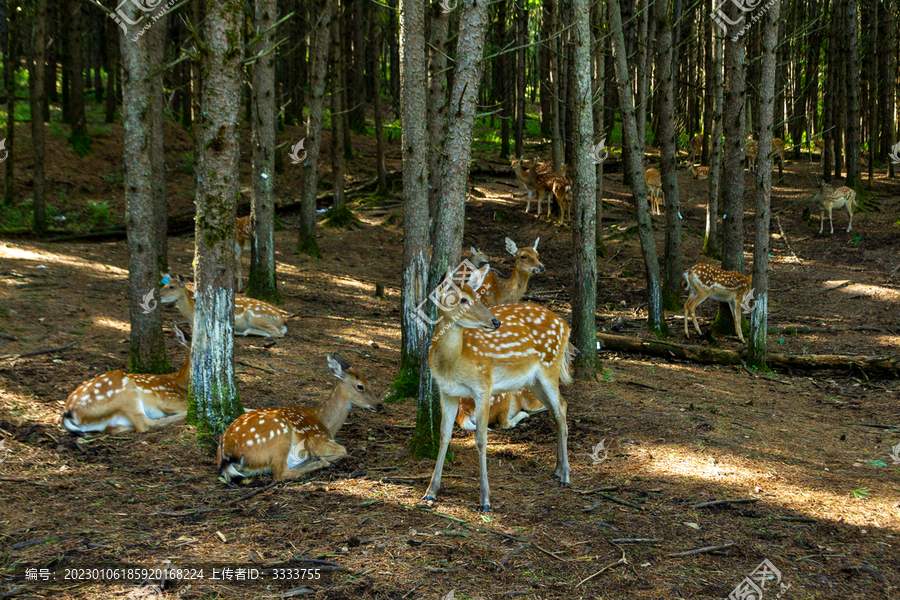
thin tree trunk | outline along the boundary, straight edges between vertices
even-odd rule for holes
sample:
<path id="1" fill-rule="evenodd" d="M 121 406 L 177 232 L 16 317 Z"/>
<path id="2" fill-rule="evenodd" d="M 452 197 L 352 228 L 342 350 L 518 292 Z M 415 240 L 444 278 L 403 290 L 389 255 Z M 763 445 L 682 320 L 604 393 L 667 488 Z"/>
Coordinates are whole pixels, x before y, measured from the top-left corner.
<path id="1" fill-rule="evenodd" d="M 396 118 L 400 117 L 400 60 L 397 24 L 398 15 L 397 6 L 398 0 L 388 0 L 389 12 L 389 29 L 387 37 L 388 43 L 389 65 L 389 88 L 391 93 L 393 110 Z"/>
<path id="2" fill-rule="evenodd" d="M 447 67 L 447 43 L 449 31 L 449 13 L 442 11 L 438 2 L 430 5 L 430 26 L 428 30 L 428 93 L 427 100 L 428 166 L 429 213 L 432 220 L 436 219 L 438 208 L 443 197 L 440 185 L 443 146 L 447 124 L 447 77 L 444 72 Z"/>
<path id="3" fill-rule="evenodd" d="M 775 88 L 776 48 L 778 40 L 780 0 L 776 0 L 765 14 L 762 30 L 763 49 L 761 67 L 760 106 L 759 112 L 760 126 L 759 153 L 760 161 L 757 177 L 756 204 L 756 231 L 754 248 L 753 289 L 756 301 L 751 313 L 748 358 L 748 363 L 762 370 L 766 370 L 767 344 L 768 261 L 769 247 L 770 203 L 773 163 L 772 149 L 773 127 L 773 99 Z"/>
<path id="4" fill-rule="evenodd" d="M 17 50 L 18 41 L 17 24 L 17 0 L 7 0 L 6 4 L 7 18 L 7 31 L 6 50 L 7 58 L 5 72 L 5 84 L 7 99 L 7 127 L 4 159 L 5 163 L 5 188 L 3 204 L 12 204 L 14 196 L 14 170 L 16 152 L 15 143 L 15 93 L 16 89 L 15 78 L 19 62 Z"/>
<path id="5" fill-rule="evenodd" d="M 544 0 L 541 4 L 541 19 L 539 54 L 539 73 L 541 120 L 541 135 L 546 136 L 551 135 L 552 129 L 551 118 L 552 120 L 554 97 L 551 87 L 552 69 L 551 61 L 556 41 L 550 39 L 554 32 L 553 24 L 554 6 L 555 0 Z"/>
<path id="6" fill-rule="evenodd" d="M 144 35 L 133 41 L 121 35 L 124 85 L 123 111 L 124 151 L 124 181 L 129 262 L 130 360 L 130 371 L 141 373 L 165 373 L 170 371 L 162 328 L 162 311 L 157 309 L 155 297 L 160 279 L 155 228 L 157 205 L 154 199 L 156 175 L 152 151 L 154 130 L 152 105 L 155 99 L 152 87 L 154 82 L 153 42 L 150 35 Z M 130 20 L 135 21 L 143 14 L 134 3 L 126 3 L 123 8 Z M 82 78 L 72 76 L 72 82 Z M 152 308 L 149 312 L 143 307 Z"/>
<path id="7" fill-rule="evenodd" d="M 653 37 L 648 35 L 650 28 L 650 23 L 654 8 L 654 0 L 641 0 L 639 17 L 640 23 L 638 36 L 640 41 L 640 49 L 636 72 L 637 87 L 635 102 L 637 133 L 642 158 L 646 142 L 646 124 L 651 95 L 649 89 L 653 58 L 653 49 L 655 45 L 649 40 Z"/>
<path id="8" fill-rule="evenodd" d="M 878 21 L 879 3 L 874 0 L 871 4 L 872 17 L 874 22 L 869 29 L 868 36 L 869 67 L 867 76 L 868 100 L 868 144 L 869 150 L 868 173 L 868 188 L 873 189 L 873 174 L 875 162 L 878 155 L 878 139 L 876 121 L 876 115 L 877 109 L 876 100 L 878 93 L 877 63 Z"/>
<path id="9" fill-rule="evenodd" d="M 897 82 L 896 56 L 894 51 L 897 47 L 897 32 L 896 25 L 893 19 L 887 18 L 885 22 L 886 33 L 884 46 L 885 50 L 882 56 L 884 60 L 884 68 L 882 78 L 882 133 L 882 155 L 887 162 L 889 175 L 892 179 L 895 175 L 895 165 L 887 156 L 896 141 L 895 114 L 895 97 Z M 885 15 L 893 15 L 897 0 L 886 0 L 885 9 Z"/>
<path id="10" fill-rule="evenodd" d="M 167 250 L 167 209 L 166 186 L 167 182 L 165 165 L 164 124 L 165 94 L 163 74 L 159 67 L 164 62 L 166 34 L 166 22 L 169 17 L 165 16 L 155 22 L 153 27 L 143 36 L 148 38 L 150 63 L 155 74 L 151 77 L 150 86 L 151 100 L 148 113 L 150 118 L 151 132 L 149 147 L 152 170 L 152 199 L 154 206 L 152 213 L 154 237 L 154 251 L 159 272 L 163 273 L 168 271 Z"/>
<path id="11" fill-rule="evenodd" d="M 713 124 L 711 137 L 710 170 L 706 216 L 706 226 L 703 253 L 710 258 L 719 259 L 721 255 L 718 238 L 718 226 L 719 198 L 721 189 L 723 153 L 722 143 L 723 127 L 723 55 L 722 38 L 718 36 L 716 27 L 711 27 L 710 38 L 712 53 L 712 78 Z"/>
<path id="12" fill-rule="evenodd" d="M 501 150 L 500 157 L 504 159 L 510 155 L 510 122 L 512 118 L 513 99 L 511 86 L 509 84 L 511 78 L 510 67 L 510 53 L 503 53 L 497 59 L 498 85 L 495 90 L 499 96 L 501 128 L 500 135 Z M 507 45 L 508 0 L 499 0 L 496 4 L 498 9 L 497 22 L 497 46 L 501 49 L 505 49 Z"/>
<path id="13" fill-rule="evenodd" d="M 243 44 L 241 24 L 243 15 L 240 5 L 224 2 L 208 2 L 203 39 L 207 49 L 202 55 L 203 85 L 201 128 L 200 184 L 197 199 L 196 235 L 195 320 L 193 329 L 191 389 L 187 420 L 197 428 L 202 444 L 212 445 L 233 419 L 243 413 L 234 378 L 234 264 L 235 214 L 238 189 L 239 133 L 242 94 L 241 75 Z"/>
<path id="14" fill-rule="evenodd" d="M 515 142 L 515 155 L 521 158 L 524 148 L 524 131 L 526 115 L 526 42 L 528 38 L 528 12 L 526 2 L 514 2 L 515 10 L 516 34 L 516 44 L 518 48 L 516 55 L 516 91 L 515 95 L 516 101 Z"/>
<path id="15" fill-rule="evenodd" d="M 251 121 L 253 190 L 251 216 L 253 227 L 250 273 L 246 291 L 246 295 L 276 304 L 283 304 L 283 298 L 278 290 L 274 243 L 274 201 L 276 132 L 275 128 L 276 112 L 275 65 L 275 31 L 272 27 L 278 20 L 278 9 L 277 0 L 255 0 L 254 15 L 255 34 L 258 38 L 251 47 L 252 56 L 260 56 L 252 66 L 252 117 Z"/>
<path id="16" fill-rule="evenodd" d="M 345 108 L 349 111 L 348 116 L 349 126 L 348 135 L 350 131 L 365 132 L 365 93 L 364 76 L 365 42 L 364 35 L 366 27 L 363 21 L 363 12 L 364 0 L 352 0 L 353 32 L 352 38 L 353 42 L 353 52 L 344 57 L 349 67 L 352 59 L 352 66 L 348 73 L 350 81 L 346 89 L 345 99 L 347 100 Z"/>
<path id="17" fill-rule="evenodd" d="M 82 2 L 72 2 L 68 5 L 69 15 L 68 31 L 69 73 L 70 94 L 69 99 L 69 114 L 71 126 L 71 135 L 69 140 L 77 154 L 84 157 L 90 150 L 91 141 L 87 133 L 85 107 L 82 40 L 83 36 Z"/>
<path id="18" fill-rule="evenodd" d="M 307 154 L 306 159 L 303 163 L 304 175 L 301 187 L 301 215 L 298 240 L 296 251 L 317 258 L 322 256 L 316 240 L 316 200 L 318 181 L 318 169 L 321 147 L 321 132 L 322 128 L 332 15 L 336 0 L 324 0 L 313 40 L 310 44 L 311 56 L 309 91 L 309 105 L 306 125 L 305 150 Z"/>
<path id="19" fill-rule="evenodd" d="M 860 84 L 858 42 L 858 9 L 857 0 L 846 0 L 846 21 L 845 30 L 847 49 L 846 63 L 847 73 L 846 85 L 847 93 L 846 99 L 847 105 L 846 133 L 845 137 L 847 164 L 846 186 L 853 188 L 858 186 L 860 182 L 860 103 L 859 96 Z"/>
<path id="20" fill-rule="evenodd" d="M 331 22 L 331 68 L 330 77 L 331 91 L 330 98 L 331 120 L 331 143 L 330 148 L 333 186 L 332 191 L 333 199 L 332 216 L 337 216 L 339 211 L 345 207 L 344 184 L 345 165 L 344 158 L 344 119 L 341 88 L 342 72 L 341 66 L 342 60 L 342 53 L 340 29 L 341 13 L 336 12 Z"/>
<path id="21" fill-rule="evenodd" d="M 677 311 L 681 304 L 682 283 L 683 281 L 681 220 L 679 190 L 676 169 L 676 154 L 677 146 L 674 119 L 675 112 L 672 33 L 672 22 L 668 17 L 667 10 L 668 4 L 663 0 L 657 0 L 655 7 L 655 15 L 657 23 L 657 40 L 656 69 L 660 83 L 659 89 L 661 160 L 661 174 L 666 206 L 665 277 L 663 284 L 663 307 Z"/>
<path id="22" fill-rule="evenodd" d="M 375 63 L 372 70 L 374 94 L 373 98 L 376 144 L 376 164 L 378 184 L 376 193 L 381 196 L 388 196 L 388 191 L 385 164 L 384 160 L 385 148 L 383 125 L 381 62 L 382 36 L 381 26 L 377 26 L 372 40 Z M 372 7 L 373 12 L 379 9 Z"/>
<path id="23" fill-rule="evenodd" d="M 562 131 L 561 112 L 564 108 L 560 99 L 562 87 L 561 80 L 563 70 L 564 56 L 560 50 L 563 36 L 559 36 L 551 41 L 549 45 L 553 52 L 550 58 L 551 94 L 550 106 L 551 110 L 551 149 L 552 167 L 555 172 L 560 172 L 564 159 L 563 135 Z M 552 30 L 554 34 L 560 31 L 561 15 L 561 7 L 557 6 L 553 13 L 553 25 Z M 553 198 L 549 198 L 550 206 L 553 202 Z"/>
<path id="24" fill-rule="evenodd" d="M 743 117 L 746 101 L 745 80 L 746 76 L 744 60 L 744 39 L 735 40 L 728 36 L 725 41 L 724 133 L 725 143 L 722 196 L 724 204 L 724 242 L 722 269 L 744 273 L 743 197 L 744 193 L 744 175 L 742 162 L 745 148 L 745 126 Z M 738 20 L 737 7 L 728 5 L 732 9 L 731 20 Z"/>
<path id="25" fill-rule="evenodd" d="M 719 43 L 714 37 L 714 27 L 711 19 L 703 18 L 703 43 L 706 49 L 704 56 L 704 72 L 705 78 L 704 82 L 703 123 L 703 141 L 701 159 L 701 164 L 711 165 L 709 148 L 715 100 L 715 79 L 714 72 L 716 65 L 713 59 L 713 45 Z M 713 8 L 713 0 L 707 0 L 704 4 L 707 12 L 711 12 Z M 707 240 L 710 235 L 707 230 Z"/>
<path id="26" fill-rule="evenodd" d="M 661 299 L 661 289 L 660 272 L 643 174 L 641 153 L 639 148 L 630 83 L 625 51 L 625 41 L 622 26 L 622 17 L 618 0 L 609 0 L 609 23 L 612 36 L 612 49 L 619 92 L 620 104 L 623 120 L 623 147 L 628 146 L 631 150 L 628 155 L 625 167 L 630 173 L 632 190 L 637 213 L 638 229 L 648 282 L 648 328 L 659 336 L 666 336 L 667 330 Z"/>
<path id="27" fill-rule="evenodd" d="M 439 208 L 432 243 L 433 251 L 429 266 L 428 289 L 435 289 L 449 268 L 456 265 L 461 256 L 468 168 L 476 113 L 476 97 L 482 74 L 482 64 L 488 18 L 489 5 L 486 1 L 462 5 L 457 39 L 456 68 L 450 96 L 448 129 L 445 144 L 446 157 L 443 166 L 441 184 L 446 196 Z M 427 362 L 427 352 L 422 352 L 417 403 L 416 427 L 411 447 L 415 455 L 436 456 L 440 438 L 441 409 L 436 387 Z M 431 304 L 429 317 L 433 322 L 436 307 Z M 433 327 L 429 327 L 428 340 Z"/>
<path id="28" fill-rule="evenodd" d="M 593 117 L 594 135 L 605 142 L 604 114 L 605 110 L 605 67 L 604 38 L 603 34 L 604 18 L 602 6 L 596 4 L 591 6 L 592 24 L 593 56 L 594 69 L 592 82 L 593 90 Z M 600 160 L 595 167 L 596 189 L 595 205 L 596 221 L 596 234 L 597 254 L 606 257 L 606 249 L 602 241 L 602 227 L 603 205 L 602 201 L 603 189 L 603 168 L 604 160 Z M 606 159 L 602 155 L 597 158 Z"/>
<path id="29" fill-rule="evenodd" d="M 105 102 L 105 119 L 106 123 L 114 123 L 117 103 L 116 102 L 115 86 L 119 68 L 119 45 L 118 41 L 119 29 L 109 18 L 104 20 L 106 32 L 106 56 L 107 86 Z"/>
<path id="30" fill-rule="evenodd" d="M 44 162 L 45 140 L 45 132 L 43 112 L 45 85 L 44 86 L 45 68 L 47 9 L 47 0 L 35 0 L 33 23 L 33 69 L 31 77 L 31 108 L 32 148 L 34 157 L 33 180 L 33 225 L 35 234 L 39 238 L 45 234 L 45 167 Z"/>
<path id="31" fill-rule="evenodd" d="M 593 158 L 593 139 L 594 135 L 592 101 L 590 7 L 588 0 L 572 0 L 573 15 L 575 20 L 572 38 L 574 48 L 573 85 L 571 99 L 574 118 L 571 129 L 574 138 L 572 203 L 574 210 L 574 219 L 571 224 L 573 235 L 574 269 L 572 304 L 572 342 L 581 353 L 575 360 L 575 376 L 579 379 L 596 379 L 598 363 L 596 345 L 596 298 L 597 288 L 596 227 L 597 179 Z"/>

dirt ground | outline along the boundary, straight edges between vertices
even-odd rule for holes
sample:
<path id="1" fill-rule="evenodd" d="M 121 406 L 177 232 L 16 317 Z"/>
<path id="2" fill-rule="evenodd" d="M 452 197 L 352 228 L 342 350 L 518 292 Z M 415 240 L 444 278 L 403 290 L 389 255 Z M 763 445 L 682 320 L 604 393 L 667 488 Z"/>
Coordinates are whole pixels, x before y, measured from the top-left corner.
<path id="1" fill-rule="evenodd" d="M 900 460 L 889 454 L 899 443 L 898 382 L 824 372 L 758 374 L 739 369 L 601 352 L 602 380 L 563 387 L 569 408 L 571 488 L 560 490 L 550 478 L 555 460 L 555 431 L 546 412 L 489 435 L 488 459 L 494 514 L 478 514 L 478 468 L 472 433 L 456 431 L 437 504 L 419 504 L 435 461 L 410 457 L 407 448 L 415 417 L 415 401 L 386 404 L 377 415 L 354 410 L 337 438 L 349 451 L 348 459 L 303 481 L 269 487 L 266 477 L 241 488 L 226 487 L 216 476 L 214 456 L 198 447 L 192 428 L 183 424 L 155 432 L 74 439 L 58 426 L 64 399 L 78 384 L 105 371 L 128 366 L 127 248 L 124 241 L 45 243 L 13 238 L 0 242 L 0 333 L 0 357 L 65 346 L 56 352 L 0 361 L 0 595 L 17 589 L 16 598 L 82 599 L 140 597 L 241 599 L 300 596 L 335 599 L 666 598 L 717 599 L 727 597 L 767 559 L 780 572 L 765 582 L 763 598 L 900 599 Z M 359 210 L 363 228 L 345 232 L 319 229 L 324 260 L 294 256 L 296 218 L 283 216 L 285 230 L 276 234 L 278 268 L 290 333 L 273 345 L 260 338 L 236 339 L 237 378 L 244 406 L 312 405 L 325 399 L 334 385 L 324 355 L 337 350 L 384 395 L 398 368 L 401 228 L 385 222 L 391 211 Z M 880 175 L 849 235 L 844 211 L 835 215 L 835 234 L 822 234 L 802 218 L 818 167 L 805 156 L 786 165 L 785 178 L 774 190 L 771 272 L 770 326 L 804 325 L 834 328 L 824 333 L 769 336 L 773 352 L 877 355 L 897 352 L 900 243 L 897 220 L 900 185 Z M 533 278 L 528 294 L 554 299 L 546 304 L 567 318 L 571 263 L 571 231 L 524 213 L 524 196 L 510 175 L 473 181 L 481 196 L 469 199 L 464 247 L 481 246 L 505 274 L 512 266 L 502 238 L 530 245 L 537 236 L 546 273 Z M 608 258 L 599 258 L 598 321 L 602 329 L 640 337 L 647 302 L 637 235 L 624 233 L 634 221 L 629 194 L 612 164 L 605 181 Z M 86 162 L 72 157 L 58 139 L 50 174 L 76 214 L 85 198 L 106 199 L 122 222 L 121 186 L 99 176 L 120 171 L 115 125 Z M 681 171 L 685 268 L 700 260 L 707 185 Z M 166 558 L 195 576 L 158 592 L 77 568 L 160 566 Z M 170 212 L 190 210 L 189 174 L 177 168 L 178 148 L 170 151 Z M 237 580 L 236 569 L 273 567 L 319 568 L 320 579 L 277 579 L 271 574 L 251 582 Z M 193 238 L 170 239 L 170 272 L 190 276 Z M 368 178 L 374 151 L 363 137 L 347 178 Z M 752 261 L 753 179 L 748 175 L 745 226 L 748 264 Z M 287 166 L 278 191 L 282 202 L 293 201 L 299 179 Z M 680 314 L 666 314 L 673 341 L 684 341 Z M 25 567 L 46 569 L 51 581 L 22 581 Z M 177 368 L 187 355 L 170 335 L 170 362 Z M 27 196 L 27 157 L 20 156 L 18 189 Z M 698 312 L 705 332 L 716 308 L 707 301 Z M 183 320 L 174 308 L 162 307 L 167 327 Z M 213 582 L 211 570 L 235 569 L 232 579 Z M 721 499 L 748 499 L 746 503 L 695 505 Z M 373 298 L 377 283 L 384 284 L 388 300 Z M 399 149 L 392 145 L 390 169 L 399 167 Z M 176 130 L 172 148 L 190 145 Z M 672 555 L 714 546 L 722 548 L 682 556 Z M 728 338 L 718 344 L 736 350 L 740 343 Z"/>

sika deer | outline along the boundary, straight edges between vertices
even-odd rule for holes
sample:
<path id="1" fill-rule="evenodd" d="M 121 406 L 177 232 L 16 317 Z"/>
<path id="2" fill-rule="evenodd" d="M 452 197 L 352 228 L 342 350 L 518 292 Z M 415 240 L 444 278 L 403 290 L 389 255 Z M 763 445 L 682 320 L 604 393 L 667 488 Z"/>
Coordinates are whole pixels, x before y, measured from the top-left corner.
<path id="1" fill-rule="evenodd" d="M 489 271 L 480 290 L 482 304 L 489 306 L 519 302 L 527 290 L 528 283 L 532 274 L 539 274 L 544 272 L 545 268 L 539 259 L 537 248 L 540 238 L 536 239 L 532 247 L 519 248 L 508 236 L 505 240 L 507 251 L 516 257 L 514 274 L 509 279 L 500 279 L 494 270 Z M 474 263 L 480 268 L 484 266 Z"/>
<path id="2" fill-rule="evenodd" d="M 488 420 L 488 426 L 497 424 L 504 429 L 514 428 L 519 422 L 532 415 L 547 410 L 534 395 L 524 389 L 497 395 L 492 395 Z M 474 398 L 461 398 L 456 418 L 456 422 L 462 430 L 476 431 L 476 408 Z"/>
<path id="3" fill-rule="evenodd" d="M 700 180 L 709 180 L 709 167 L 699 166 L 701 167 L 697 167 L 691 163 L 690 168 L 690 172 L 693 179 Z"/>
<path id="4" fill-rule="evenodd" d="M 649 168 L 645 170 L 645 183 L 650 194 L 650 201 L 653 214 L 662 215 L 661 205 L 664 203 L 664 194 L 662 190 L 662 185 L 660 172 L 655 168 Z"/>
<path id="5" fill-rule="evenodd" d="M 242 291 L 242 255 L 244 251 L 251 251 L 252 247 L 253 232 L 251 216 L 236 219 L 236 229 L 235 250 L 236 262 L 235 267 L 237 271 L 238 279 L 238 292 Z"/>
<path id="6" fill-rule="evenodd" d="M 827 183 L 823 183 L 815 198 L 815 202 L 820 206 L 820 234 L 823 233 L 825 211 L 829 215 L 830 233 L 833 234 L 832 209 L 844 207 L 849 217 L 849 221 L 847 230 L 848 234 L 852 229 L 852 217 L 857 208 L 856 193 L 853 189 L 845 186 L 835 188 L 831 185 Z"/>
<path id="7" fill-rule="evenodd" d="M 527 214 L 530 210 L 530 206 L 533 195 L 537 190 L 537 187 L 535 183 L 528 175 L 526 171 L 532 167 L 531 162 L 521 158 L 511 159 L 511 161 L 513 170 L 518 180 L 525 186 L 528 197 L 526 212 Z"/>
<path id="8" fill-rule="evenodd" d="M 557 425 L 557 463 L 554 475 L 563 487 L 569 485 L 570 473 L 567 452 L 566 402 L 559 392 L 559 383 L 571 383 L 567 355 L 570 328 L 562 318 L 540 306 L 529 303 L 497 306 L 489 309 L 480 303 L 476 293 L 488 272 L 487 267 L 472 273 L 462 285 L 457 287 L 448 273 L 439 290 L 439 313 L 441 318 L 430 346 L 429 365 L 440 390 L 442 410 L 441 443 L 432 479 L 423 499 L 433 502 L 440 488 L 442 471 L 461 397 L 473 397 L 476 405 L 476 438 L 480 467 L 480 511 L 491 511 L 486 452 L 488 422 L 491 395 L 514 391 L 526 386 L 553 414 Z"/>
<path id="9" fill-rule="evenodd" d="M 751 277 L 737 272 L 725 271 L 709 264 L 701 263 L 692 267 L 683 274 L 689 291 L 689 296 L 684 305 L 684 326 L 685 336 L 689 338 L 688 317 L 692 317 L 694 326 L 698 334 L 702 336 L 696 316 L 696 309 L 709 297 L 720 302 L 727 302 L 730 307 L 734 321 L 735 330 L 740 341 L 744 343 L 741 322 L 741 306 L 744 299 L 750 292 L 752 283 Z"/>
<path id="10" fill-rule="evenodd" d="M 240 416 L 226 429 L 219 442 L 217 456 L 218 471 L 226 482 L 271 472 L 275 480 L 296 479 L 307 473 L 326 467 L 347 455 L 346 448 L 333 440 L 344 423 L 352 405 L 375 412 L 380 405 L 368 381 L 335 352 L 328 356 L 328 363 L 331 373 L 340 380 L 329 398 L 324 404 L 313 408 L 281 407 L 252 410 Z"/>

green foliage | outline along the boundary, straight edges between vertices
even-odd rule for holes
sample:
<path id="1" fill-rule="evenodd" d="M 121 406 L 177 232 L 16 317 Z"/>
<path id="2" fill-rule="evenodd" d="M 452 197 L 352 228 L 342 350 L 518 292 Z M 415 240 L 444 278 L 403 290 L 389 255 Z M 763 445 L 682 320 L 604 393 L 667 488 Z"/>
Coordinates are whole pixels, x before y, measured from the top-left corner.
<path id="1" fill-rule="evenodd" d="M 408 398 L 414 398 L 417 396 L 420 376 L 418 365 L 415 360 L 411 360 L 405 359 L 400 371 L 397 377 L 389 387 L 388 395 L 385 400 L 387 402 L 401 402 Z"/>
<path id="2" fill-rule="evenodd" d="M 360 225 L 360 220 L 346 205 L 341 207 L 329 209 L 325 214 L 325 219 L 322 226 L 335 229 L 346 229 Z"/>
<path id="3" fill-rule="evenodd" d="M 107 225 L 112 222 L 113 218 L 107 201 L 99 201 L 87 200 L 88 222 L 92 229 L 98 227 Z"/>
<path id="4" fill-rule="evenodd" d="M 85 130 L 79 131 L 77 130 L 72 132 L 68 140 L 77 156 L 84 157 L 91 153 L 92 140 Z"/>

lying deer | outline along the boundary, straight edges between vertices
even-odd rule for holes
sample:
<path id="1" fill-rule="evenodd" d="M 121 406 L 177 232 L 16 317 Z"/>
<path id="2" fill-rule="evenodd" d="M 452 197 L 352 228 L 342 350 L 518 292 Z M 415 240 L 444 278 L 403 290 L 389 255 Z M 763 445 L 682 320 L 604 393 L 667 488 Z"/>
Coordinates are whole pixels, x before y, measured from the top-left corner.
<path id="1" fill-rule="evenodd" d="M 655 168 L 649 168 L 645 170 L 645 183 L 649 192 L 649 200 L 651 204 L 652 213 L 658 215 L 662 214 L 661 206 L 664 202 L 664 195 L 662 188 L 661 176 L 659 170 Z"/>
<path id="2" fill-rule="evenodd" d="M 235 296 L 235 307 L 234 334 L 243 336 L 252 335 L 277 338 L 283 337 L 287 330 L 281 311 L 269 303 L 255 299 L 241 296 Z M 187 292 L 184 279 L 179 275 L 175 280 L 168 274 L 164 274 L 162 282 L 164 286 L 160 293 L 161 303 L 174 303 L 193 326 L 194 320 L 194 301 Z"/>
<path id="3" fill-rule="evenodd" d="M 741 305 L 751 290 L 752 282 L 751 277 L 737 272 L 725 271 L 710 264 L 700 263 L 692 267 L 683 274 L 689 291 L 689 296 L 684 305 L 684 326 L 685 336 L 689 339 L 688 318 L 691 317 L 698 334 L 702 336 L 696 316 L 696 309 L 709 297 L 716 301 L 728 303 L 734 320 L 735 330 L 740 341 L 744 343 L 741 322 Z"/>
<path id="4" fill-rule="evenodd" d="M 547 410 L 532 393 L 524 389 L 491 396 L 491 400 L 487 426 L 498 424 L 503 430 L 515 427 L 519 422 L 532 415 Z M 462 430 L 476 431 L 476 408 L 474 399 L 466 397 L 460 399 L 456 422 Z"/>
<path id="5" fill-rule="evenodd" d="M 491 396 L 517 390 L 525 386 L 552 412 L 557 426 L 557 462 L 554 475 L 563 487 L 570 483 L 570 469 L 567 452 L 566 400 L 560 396 L 559 383 L 571 383 L 567 353 L 570 328 L 562 318 L 543 307 L 531 303 L 501 305 L 489 309 L 479 302 L 477 292 L 490 268 L 486 267 L 470 274 L 466 282 L 457 288 L 448 272 L 439 291 L 439 313 L 443 319 L 431 341 L 429 353 L 429 365 L 440 390 L 442 411 L 441 442 L 433 476 L 424 497 L 425 501 L 433 502 L 440 488 L 442 472 L 461 397 L 474 397 L 476 408 L 475 437 L 480 466 L 480 511 L 491 511 L 486 456 L 487 428 Z"/>
<path id="6" fill-rule="evenodd" d="M 700 166 L 698 167 L 692 164 L 690 166 L 690 172 L 693 179 L 700 180 L 709 180 L 709 167 Z"/>
<path id="7" fill-rule="evenodd" d="M 512 276 L 507 279 L 501 279 L 492 268 L 488 273 L 480 290 L 482 303 L 486 306 L 519 302 L 526 292 L 529 280 L 532 274 L 544 273 L 545 266 L 540 262 L 537 248 L 540 238 L 536 239 L 532 247 L 519 248 L 508 236 L 505 240 L 507 251 L 516 257 L 515 268 Z M 475 263 L 480 269 L 484 264 Z"/>
<path id="8" fill-rule="evenodd" d="M 244 251 L 250 252 L 252 247 L 253 231 L 252 224 L 250 215 L 236 220 L 236 229 L 235 250 L 236 262 L 235 267 L 237 271 L 238 279 L 238 286 L 237 291 L 242 291 L 242 256 Z"/>
<path id="9" fill-rule="evenodd" d="M 827 183 L 823 183 L 815 198 L 815 202 L 820 206 L 820 234 L 823 233 L 825 211 L 829 215 L 830 233 L 834 234 L 833 227 L 832 213 L 833 209 L 843 207 L 847 211 L 849 219 L 848 227 L 846 231 L 849 233 L 852 229 L 852 221 L 853 213 L 857 210 L 856 193 L 853 189 L 845 186 L 835 188 L 831 185 Z"/>
<path id="10" fill-rule="evenodd" d="M 89 432 L 107 431 L 111 433 L 132 430 L 141 433 L 150 429 L 167 426 L 184 418 L 187 410 L 191 366 L 189 349 L 188 358 L 183 366 L 175 373 L 160 375 L 128 374 L 121 370 L 107 372 L 81 384 L 67 398 L 61 421 L 64 428 L 74 434 L 82 436 Z M 180 343 L 189 348 L 182 331 L 175 326 L 175 333 Z"/>
<path id="11" fill-rule="evenodd" d="M 367 379 L 359 373 L 351 369 L 349 364 L 335 352 L 328 356 L 328 365 L 331 372 L 339 381 L 328 400 L 322 405 L 312 408 L 282 407 L 252 410 L 238 417 L 226 430 L 220 439 L 217 454 L 218 472 L 227 482 L 270 472 L 275 480 L 296 479 L 307 473 L 326 467 L 346 456 L 346 448 L 333 440 L 346 420 L 352 405 L 375 412 L 380 405 Z"/>

